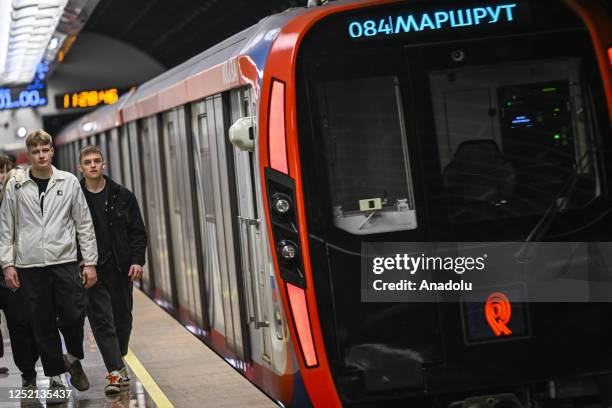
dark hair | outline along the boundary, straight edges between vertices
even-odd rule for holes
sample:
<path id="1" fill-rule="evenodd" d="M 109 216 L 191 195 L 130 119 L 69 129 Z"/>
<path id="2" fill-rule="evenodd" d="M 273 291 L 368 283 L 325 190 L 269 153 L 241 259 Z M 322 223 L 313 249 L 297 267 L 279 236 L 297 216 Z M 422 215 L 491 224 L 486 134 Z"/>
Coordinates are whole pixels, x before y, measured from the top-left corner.
<path id="1" fill-rule="evenodd" d="M 13 167 L 14 169 L 14 162 L 8 155 L 4 154 L 0 154 L 0 169 L 5 169 L 6 167 L 7 171 L 10 171 Z"/>
<path id="2" fill-rule="evenodd" d="M 103 161 L 104 159 L 101 149 L 97 146 L 93 145 L 87 145 L 80 149 L 79 162 L 80 163 L 83 157 L 90 154 L 99 154 Z"/>

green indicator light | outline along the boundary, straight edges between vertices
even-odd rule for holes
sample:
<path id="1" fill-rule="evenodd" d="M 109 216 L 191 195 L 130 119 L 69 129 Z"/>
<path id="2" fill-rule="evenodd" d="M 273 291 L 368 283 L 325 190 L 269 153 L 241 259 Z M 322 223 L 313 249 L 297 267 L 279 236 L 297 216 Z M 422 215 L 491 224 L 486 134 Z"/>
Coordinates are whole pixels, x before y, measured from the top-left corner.
<path id="1" fill-rule="evenodd" d="M 555 87 L 550 87 L 546 88 L 543 88 L 542 91 L 545 92 L 553 92 L 557 90 L 557 88 Z"/>
<path id="2" fill-rule="evenodd" d="M 556 134 L 553 136 L 555 140 L 561 139 L 560 138 L 560 134 Z"/>
<path id="3" fill-rule="evenodd" d="M 555 108 L 554 110 L 555 112 L 559 112 L 560 110 L 560 108 Z"/>
<path id="4" fill-rule="evenodd" d="M 511 100 L 510 102 L 509 100 L 507 103 L 507 106 L 511 106 L 512 104 Z"/>

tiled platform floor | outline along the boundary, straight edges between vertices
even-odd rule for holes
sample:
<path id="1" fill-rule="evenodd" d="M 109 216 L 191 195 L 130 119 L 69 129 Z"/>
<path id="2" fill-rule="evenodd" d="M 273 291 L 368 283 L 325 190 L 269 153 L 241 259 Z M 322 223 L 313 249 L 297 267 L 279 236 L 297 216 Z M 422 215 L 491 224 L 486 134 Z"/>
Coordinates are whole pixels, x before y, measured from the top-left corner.
<path id="1" fill-rule="evenodd" d="M 234 407 L 268 408 L 277 406 L 271 400 L 177 322 L 142 293 L 134 290 L 134 326 L 130 342 L 130 349 L 149 377 L 140 378 L 128 367 L 131 379 L 130 388 L 112 399 L 105 396 L 104 391 L 106 371 L 88 322 L 85 327 L 85 358 L 82 363 L 91 383 L 90 389 L 80 393 L 72 387 L 73 393 L 69 401 L 54 407 L 75 407 L 84 408 L 111 407 L 115 408 L 166 407 L 213 407 L 217 408 Z M 5 355 L 0 360 L 0 366 L 9 367 L 9 374 L 0 374 L 0 407 L 42 407 L 46 405 L 45 400 L 8 400 L 9 389 L 20 387 L 22 378 L 14 363 L 4 316 L 2 322 Z M 39 390 L 48 387 L 48 378 L 43 375 L 40 359 L 37 365 Z"/>

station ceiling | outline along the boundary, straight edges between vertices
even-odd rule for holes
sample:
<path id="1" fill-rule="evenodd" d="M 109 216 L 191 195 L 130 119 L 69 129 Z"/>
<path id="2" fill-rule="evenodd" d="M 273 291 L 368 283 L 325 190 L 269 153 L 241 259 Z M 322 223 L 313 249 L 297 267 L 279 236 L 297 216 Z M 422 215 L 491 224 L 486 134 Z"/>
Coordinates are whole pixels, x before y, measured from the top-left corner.
<path id="1" fill-rule="evenodd" d="M 175 66 L 234 34 L 256 23 L 264 17 L 283 11 L 291 7 L 305 6 L 307 0 L 128 0 L 101 0 L 83 29 L 118 39 L 144 51 L 168 68 Z"/>

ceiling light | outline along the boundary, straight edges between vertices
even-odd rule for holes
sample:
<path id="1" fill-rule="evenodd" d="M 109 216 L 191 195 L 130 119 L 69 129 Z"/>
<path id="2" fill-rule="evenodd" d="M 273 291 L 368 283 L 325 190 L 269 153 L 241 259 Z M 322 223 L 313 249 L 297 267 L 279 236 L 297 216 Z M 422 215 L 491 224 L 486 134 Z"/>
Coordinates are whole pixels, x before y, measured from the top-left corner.
<path id="1" fill-rule="evenodd" d="M 34 6 L 29 6 L 31 7 L 25 7 L 21 9 L 17 10 L 13 10 L 11 13 L 12 20 L 16 20 L 30 16 L 35 17 L 36 17 L 38 11 L 38 7 Z"/>
<path id="2" fill-rule="evenodd" d="M 26 26 L 21 26 L 23 27 L 15 28 L 11 28 L 10 31 L 11 35 L 15 35 L 14 36 L 21 34 L 28 33 L 31 28 L 32 27 Z"/>
<path id="3" fill-rule="evenodd" d="M 57 37 L 53 37 L 49 43 L 48 49 L 50 50 L 54 50 L 58 47 L 59 43 L 59 39 Z"/>
<path id="4" fill-rule="evenodd" d="M 20 138 L 22 138 L 26 136 L 27 134 L 27 129 L 24 127 L 19 127 L 17 131 L 17 136 Z"/>
<path id="5" fill-rule="evenodd" d="M 31 82 L 35 75 L 37 66 L 49 50 L 56 50 L 61 44 L 61 39 L 53 35 L 66 5 L 68 0 L 0 0 L 0 85 L 8 84 L 10 85 Z"/>

